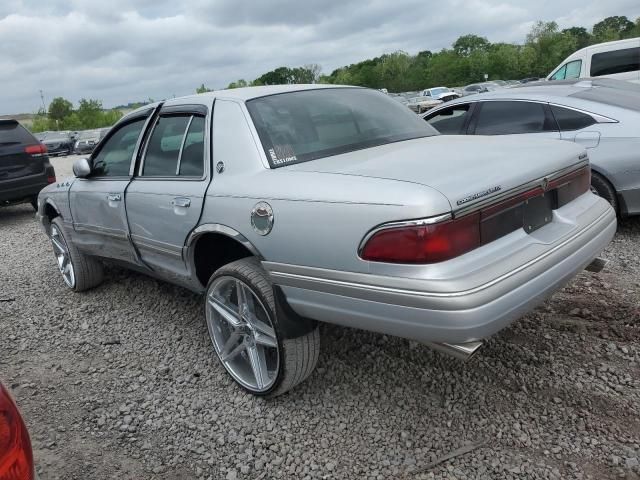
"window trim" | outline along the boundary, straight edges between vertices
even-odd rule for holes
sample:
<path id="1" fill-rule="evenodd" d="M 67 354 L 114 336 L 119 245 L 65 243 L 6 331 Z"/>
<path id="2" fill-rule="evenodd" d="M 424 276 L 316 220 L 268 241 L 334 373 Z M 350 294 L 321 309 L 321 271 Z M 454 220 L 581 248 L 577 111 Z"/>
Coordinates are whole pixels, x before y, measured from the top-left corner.
<path id="1" fill-rule="evenodd" d="M 207 123 L 212 115 L 205 115 L 200 112 L 195 112 L 192 108 L 180 109 L 183 107 L 193 107 L 193 105 L 176 105 L 174 110 L 173 108 L 167 112 L 165 108 L 155 116 L 153 123 L 150 127 L 145 139 L 140 161 L 136 172 L 133 176 L 134 180 L 149 181 L 159 180 L 168 181 L 172 180 L 193 181 L 200 181 L 208 179 L 210 161 L 207 161 L 207 148 L 208 132 Z M 181 162 L 182 151 L 190 125 L 194 117 L 198 116 L 205 119 L 204 133 L 203 168 L 203 176 L 179 176 L 179 174 L 171 176 L 158 176 L 144 175 L 143 171 L 146 158 L 147 152 L 152 135 L 163 114 L 165 117 L 176 116 L 181 116 L 190 117 L 184 132 L 177 165 L 178 173 Z M 203 104 L 203 108 L 209 110 Z"/>

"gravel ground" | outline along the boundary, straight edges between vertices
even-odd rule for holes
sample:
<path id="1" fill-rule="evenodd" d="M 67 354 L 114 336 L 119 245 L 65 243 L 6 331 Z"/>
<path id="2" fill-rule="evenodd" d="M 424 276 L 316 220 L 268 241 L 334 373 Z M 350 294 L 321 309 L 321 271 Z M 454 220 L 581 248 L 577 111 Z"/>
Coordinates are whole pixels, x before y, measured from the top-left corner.
<path id="1" fill-rule="evenodd" d="M 376 479 L 579 478 L 640 478 L 640 220 L 625 221 L 605 255 L 611 262 L 602 274 L 583 273 L 543 306 L 491 339 L 476 357 L 464 364 L 402 339 L 326 325 L 322 328 L 323 349 L 317 369 L 304 385 L 270 402 L 247 395 L 234 385 L 216 359 L 207 336 L 200 298 L 186 290 L 111 266 L 105 284 L 92 291 L 76 295 L 65 288 L 55 266 L 49 243 L 36 224 L 29 204 L 0 209 L 0 376 L 13 390 L 31 431 L 39 479 L 171 479 L 372 478 Z M 60 177 L 67 170 L 71 159 L 54 160 Z M 455 458 L 438 462 L 451 453 Z"/>

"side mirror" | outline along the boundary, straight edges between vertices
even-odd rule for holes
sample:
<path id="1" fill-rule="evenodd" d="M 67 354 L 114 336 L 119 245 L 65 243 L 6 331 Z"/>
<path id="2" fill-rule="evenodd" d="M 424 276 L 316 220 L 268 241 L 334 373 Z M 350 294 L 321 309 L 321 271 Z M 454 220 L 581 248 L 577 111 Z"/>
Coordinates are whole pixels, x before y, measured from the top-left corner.
<path id="1" fill-rule="evenodd" d="M 73 166 L 73 172 L 76 177 L 81 178 L 85 178 L 90 175 L 91 171 L 91 167 L 89 162 L 87 158 L 82 158 L 74 161 Z"/>

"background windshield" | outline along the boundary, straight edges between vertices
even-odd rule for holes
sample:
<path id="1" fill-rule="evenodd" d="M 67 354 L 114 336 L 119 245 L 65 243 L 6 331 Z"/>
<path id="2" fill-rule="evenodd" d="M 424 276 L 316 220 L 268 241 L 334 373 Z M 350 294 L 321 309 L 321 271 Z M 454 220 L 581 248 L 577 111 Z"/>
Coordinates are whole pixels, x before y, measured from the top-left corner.
<path id="1" fill-rule="evenodd" d="M 247 105 L 272 168 L 283 166 L 379 145 L 438 134 L 435 130 L 404 106 L 384 94 L 374 90 L 350 88 L 309 90 L 268 96 L 247 101 Z"/>

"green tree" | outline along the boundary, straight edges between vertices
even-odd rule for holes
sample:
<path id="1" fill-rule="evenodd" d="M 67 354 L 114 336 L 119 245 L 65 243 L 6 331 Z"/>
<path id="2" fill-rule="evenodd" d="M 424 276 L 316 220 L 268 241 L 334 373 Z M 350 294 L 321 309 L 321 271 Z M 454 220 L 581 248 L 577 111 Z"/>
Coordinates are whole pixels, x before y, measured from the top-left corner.
<path id="1" fill-rule="evenodd" d="M 600 42 L 614 40 L 625 38 L 634 31 L 635 24 L 629 20 L 626 16 L 612 16 L 604 19 L 593 26 L 593 35 L 599 43 Z"/>
<path id="2" fill-rule="evenodd" d="M 460 37 L 454 42 L 453 47 L 454 52 L 462 56 L 468 56 L 477 51 L 487 51 L 491 43 L 484 37 L 481 37 L 473 34 L 469 34 Z"/>
<path id="3" fill-rule="evenodd" d="M 69 116 L 72 112 L 73 106 L 71 102 L 61 97 L 57 97 L 52 100 L 49 107 L 48 114 L 49 119 L 57 121 L 63 121 L 65 117 Z"/>
<path id="4" fill-rule="evenodd" d="M 586 28 L 582 27 L 570 27 L 572 28 L 563 29 L 561 33 L 564 35 L 568 35 L 572 36 L 575 40 L 577 49 L 581 49 L 588 46 L 592 43 L 592 35 L 588 32 Z"/>
<path id="5" fill-rule="evenodd" d="M 230 83 L 226 88 L 228 89 L 232 89 L 246 87 L 248 86 L 248 82 L 244 79 L 240 79 L 238 80 Z"/>
<path id="6" fill-rule="evenodd" d="M 202 86 L 196 88 L 196 94 L 200 94 L 210 92 L 212 91 L 204 85 L 204 83 L 200 85 Z"/>

